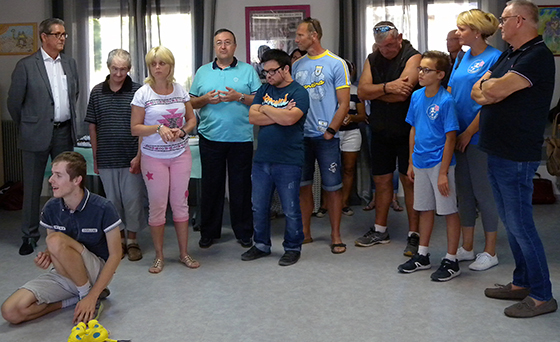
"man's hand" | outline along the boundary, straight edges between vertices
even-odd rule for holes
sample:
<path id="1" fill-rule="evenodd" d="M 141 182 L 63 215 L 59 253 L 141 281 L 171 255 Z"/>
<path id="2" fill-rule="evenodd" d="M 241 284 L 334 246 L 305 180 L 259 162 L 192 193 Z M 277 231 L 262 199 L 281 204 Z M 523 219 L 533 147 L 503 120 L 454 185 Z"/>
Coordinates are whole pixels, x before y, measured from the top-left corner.
<path id="1" fill-rule="evenodd" d="M 350 122 L 351 124 L 352 119 L 351 121 L 351 117 L 348 113 L 344 118 L 342 124 L 342 126 L 347 126 Z"/>
<path id="2" fill-rule="evenodd" d="M 97 161 L 95 157 L 94 159 L 94 172 L 95 174 L 99 174 L 98 168 L 97 165 Z"/>
<path id="3" fill-rule="evenodd" d="M 97 299 L 90 295 L 88 295 L 81 299 L 77 304 L 75 308 L 73 322 L 74 326 L 80 322 L 84 322 L 86 323 L 90 320 L 94 318 L 95 308 Z"/>
<path id="4" fill-rule="evenodd" d="M 37 257 L 33 259 L 35 263 L 39 268 L 46 269 L 50 266 L 51 262 L 50 253 L 47 251 L 43 252 L 38 252 Z"/>
<path id="5" fill-rule="evenodd" d="M 239 100 L 242 94 L 229 87 L 225 88 L 229 91 L 224 91 L 218 90 L 219 96 L 220 101 L 225 102 L 235 102 Z"/>
<path id="6" fill-rule="evenodd" d="M 334 136 L 334 135 L 326 131 L 325 132 L 323 136 L 325 140 L 331 140 Z"/>
<path id="7" fill-rule="evenodd" d="M 439 174 L 438 179 L 438 188 L 442 196 L 447 197 L 449 196 L 449 185 L 448 178 L 447 174 Z"/>
<path id="8" fill-rule="evenodd" d="M 206 100 L 208 104 L 216 104 L 221 102 L 219 94 L 219 92 L 215 90 L 212 90 L 205 94 L 204 97 L 206 97 Z"/>
<path id="9" fill-rule="evenodd" d="M 466 131 L 462 133 L 457 137 L 455 148 L 455 149 L 459 151 L 464 153 L 472 137 L 473 136 Z"/>
<path id="10" fill-rule="evenodd" d="M 412 164 L 409 164 L 407 172 L 407 176 L 410 181 L 413 182 L 414 182 L 415 175 Z"/>
<path id="11" fill-rule="evenodd" d="M 296 100 L 295 102 L 292 98 L 286 106 L 285 109 L 289 110 L 295 107 L 296 105 Z"/>
<path id="12" fill-rule="evenodd" d="M 405 75 L 405 77 L 400 78 L 390 82 L 386 83 L 385 88 L 385 92 L 388 94 L 392 94 L 409 96 L 412 92 L 414 87 L 413 86 L 409 81 L 409 77 Z"/>
<path id="13" fill-rule="evenodd" d="M 140 156 L 136 156 L 131 160 L 130 165 L 129 172 L 133 174 L 137 174 L 141 173 L 141 169 Z"/>

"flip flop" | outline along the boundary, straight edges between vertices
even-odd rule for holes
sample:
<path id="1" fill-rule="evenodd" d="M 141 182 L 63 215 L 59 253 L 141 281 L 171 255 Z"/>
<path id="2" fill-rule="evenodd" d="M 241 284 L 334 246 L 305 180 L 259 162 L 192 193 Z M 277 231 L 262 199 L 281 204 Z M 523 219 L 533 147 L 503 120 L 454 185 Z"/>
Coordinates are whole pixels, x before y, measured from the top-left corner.
<path id="1" fill-rule="evenodd" d="M 362 209 L 364 211 L 370 211 L 374 209 L 375 209 L 375 204 L 371 205 L 371 203 L 369 204 Z"/>
<path id="2" fill-rule="evenodd" d="M 338 243 L 336 244 L 331 244 L 331 252 L 334 254 L 342 254 L 342 253 L 346 252 L 346 244 L 342 243 Z M 344 249 L 340 251 L 336 251 L 335 248 L 344 248 Z"/>
<path id="3" fill-rule="evenodd" d="M 400 212 L 404 210 L 404 208 L 399 204 L 398 200 L 393 200 L 391 204 L 392 209 L 397 212 Z"/>
<path id="4" fill-rule="evenodd" d="M 313 242 L 313 238 L 311 237 L 307 238 L 305 238 L 302 243 L 302 244 L 306 244 L 311 243 Z"/>

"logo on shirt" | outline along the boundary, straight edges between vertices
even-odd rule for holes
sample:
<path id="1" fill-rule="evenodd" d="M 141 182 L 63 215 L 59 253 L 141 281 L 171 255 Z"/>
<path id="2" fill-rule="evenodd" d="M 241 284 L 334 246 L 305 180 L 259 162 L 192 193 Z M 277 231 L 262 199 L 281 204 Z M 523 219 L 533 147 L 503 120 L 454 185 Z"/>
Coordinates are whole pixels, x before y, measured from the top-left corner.
<path id="1" fill-rule="evenodd" d="M 82 228 L 82 233 L 97 233 L 98 231 L 98 229 L 96 228 Z"/>
<path id="2" fill-rule="evenodd" d="M 316 66 L 315 68 L 314 75 L 318 77 L 318 76 L 322 74 L 323 66 Z"/>
<path id="3" fill-rule="evenodd" d="M 164 115 L 162 115 L 164 119 L 159 119 L 158 122 L 170 128 L 178 128 L 183 127 L 183 120 L 182 116 L 183 116 L 182 112 L 176 113 L 180 109 L 176 108 L 172 108 L 174 109 L 167 109 L 167 112 L 171 113 L 170 114 Z"/>
<path id="4" fill-rule="evenodd" d="M 64 231 L 67 229 L 63 226 L 53 225 L 53 229 L 63 231 Z"/>
<path id="5" fill-rule="evenodd" d="M 275 107 L 275 108 L 284 107 L 289 103 L 288 96 L 288 94 L 285 94 L 285 96 L 276 100 L 266 93 L 263 97 L 263 105 L 269 105 Z"/>
<path id="6" fill-rule="evenodd" d="M 476 60 L 468 67 L 467 71 L 471 74 L 476 73 L 485 65 L 485 62 L 484 61 L 479 59 L 480 60 Z"/>
<path id="7" fill-rule="evenodd" d="M 433 104 L 427 108 L 427 115 L 431 120 L 435 120 L 438 117 L 440 108 L 439 107 L 438 105 L 434 104 Z"/>

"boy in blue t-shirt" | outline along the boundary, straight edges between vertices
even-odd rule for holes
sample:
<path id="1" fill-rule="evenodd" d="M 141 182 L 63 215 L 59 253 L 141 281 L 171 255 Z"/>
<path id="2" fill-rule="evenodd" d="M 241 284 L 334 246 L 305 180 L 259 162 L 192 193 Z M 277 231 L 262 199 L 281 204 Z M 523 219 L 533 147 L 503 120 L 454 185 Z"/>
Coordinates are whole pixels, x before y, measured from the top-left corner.
<path id="1" fill-rule="evenodd" d="M 412 127 L 410 133 L 410 145 L 411 157 L 409 161 L 408 176 L 414 183 L 414 209 L 419 212 L 419 224 L 420 242 L 418 252 L 408 261 L 398 267 L 400 273 L 411 273 L 415 271 L 431 268 L 429 257 L 428 248 L 434 222 L 434 209 L 438 214 L 446 217 L 448 247 L 446 255 L 437 271 L 430 276 L 433 281 L 447 281 L 459 275 L 460 271 L 456 255 L 460 237 L 460 231 L 461 227 L 457 210 L 454 173 L 455 161 L 453 153 L 456 141 L 456 132 L 459 128 L 455 110 L 455 103 L 451 95 L 441 86 L 441 82 L 450 68 L 450 60 L 447 54 L 437 51 L 429 51 L 424 53 L 418 70 L 419 74 L 419 83 L 423 88 L 412 93 L 411 101 L 406 120 Z"/>

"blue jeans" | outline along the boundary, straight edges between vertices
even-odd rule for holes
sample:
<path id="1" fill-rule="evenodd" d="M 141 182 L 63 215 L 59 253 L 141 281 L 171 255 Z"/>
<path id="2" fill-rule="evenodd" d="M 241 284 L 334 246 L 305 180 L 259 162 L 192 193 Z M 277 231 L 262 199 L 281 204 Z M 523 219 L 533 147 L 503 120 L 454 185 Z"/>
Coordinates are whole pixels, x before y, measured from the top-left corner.
<path id="1" fill-rule="evenodd" d="M 543 246 L 535 226 L 532 213 L 532 206 L 533 178 L 540 162 L 517 162 L 490 155 L 488 155 L 488 173 L 490 182 L 492 186 L 499 215 L 506 229 L 509 242 L 516 265 L 513 275 L 513 285 L 530 288 L 530 296 L 536 300 L 549 301 L 552 297 L 550 277 Z"/>
<path id="2" fill-rule="evenodd" d="M 304 137 L 304 147 L 305 159 L 302 173 L 301 186 L 311 185 L 313 182 L 313 178 L 315 170 L 315 159 L 319 166 L 321 176 L 322 188 L 326 191 L 336 191 L 342 188 L 342 170 L 340 146 L 340 142 L 339 138 L 334 138 L 327 140 L 322 137 Z"/>
<path id="3" fill-rule="evenodd" d="M 281 201 L 283 211 L 285 215 L 286 225 L 285 229 L 283 246 L 285 251 L 292 250 L 297 251 L 301 251 L 301 246 L 304 238 L 303 233 L 303 228 L 299 197 L 300 182 L 301 176 L 301 167 L 293 165 L 254 162 L 252 172 L 252 195 L 254 230 L 254 238 L 255 246 L 260 250 L 266 252 L 270 252 L 271 245 L 270 208 L 271 201 L 275 188 L 276 188 Z"/>

